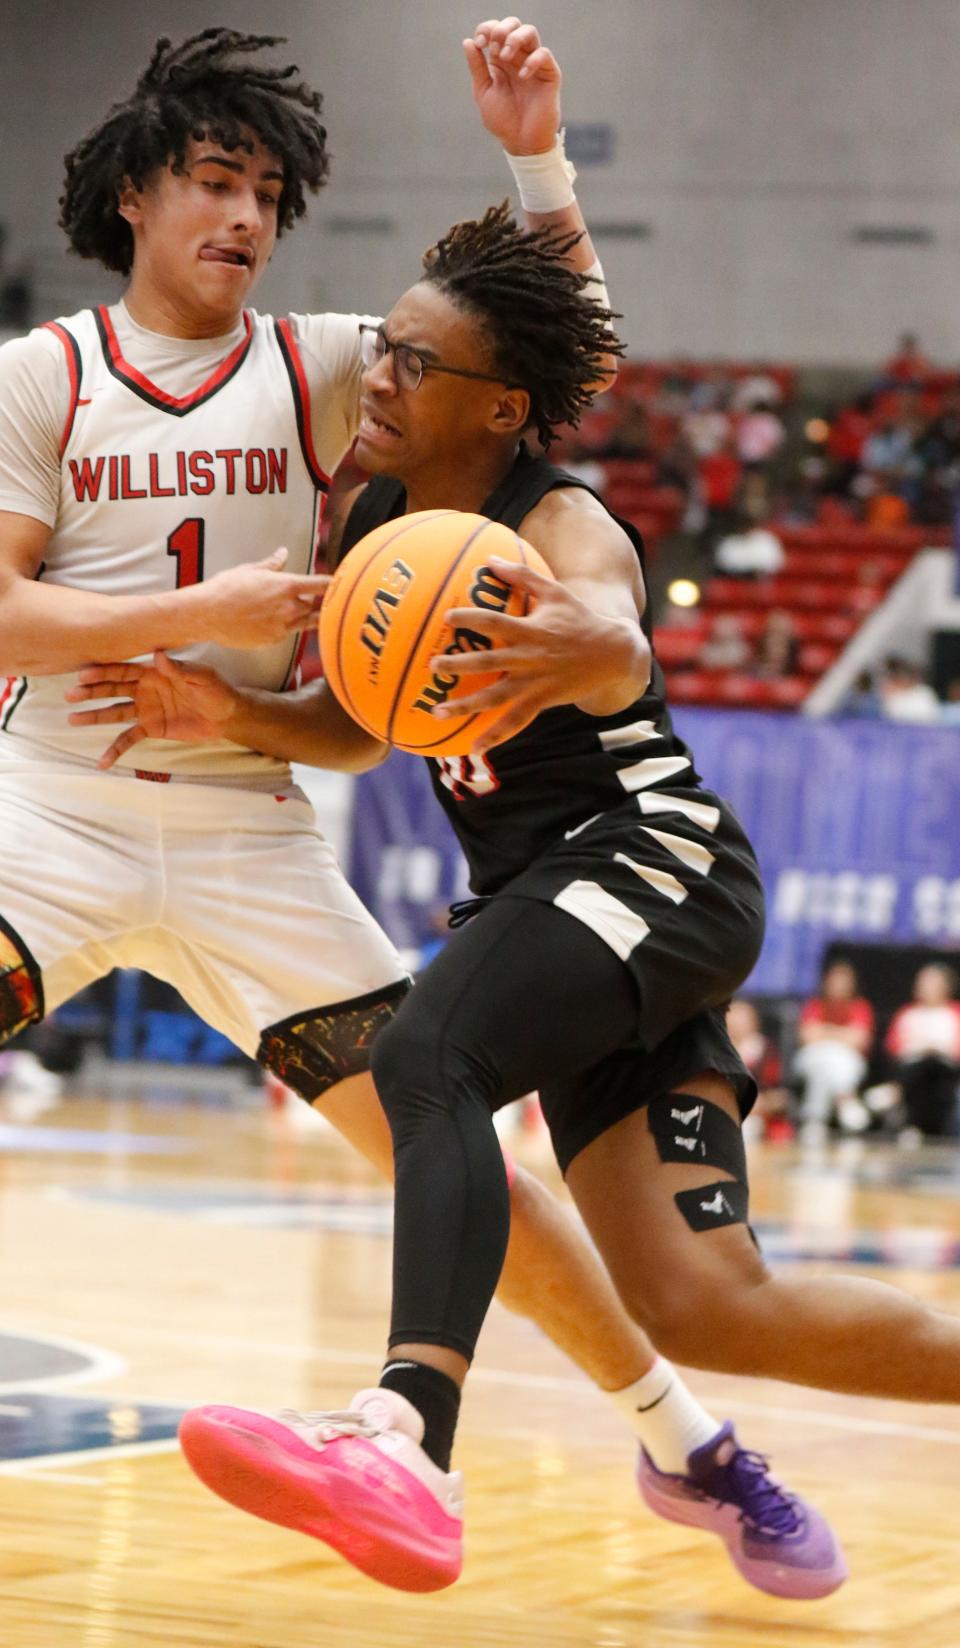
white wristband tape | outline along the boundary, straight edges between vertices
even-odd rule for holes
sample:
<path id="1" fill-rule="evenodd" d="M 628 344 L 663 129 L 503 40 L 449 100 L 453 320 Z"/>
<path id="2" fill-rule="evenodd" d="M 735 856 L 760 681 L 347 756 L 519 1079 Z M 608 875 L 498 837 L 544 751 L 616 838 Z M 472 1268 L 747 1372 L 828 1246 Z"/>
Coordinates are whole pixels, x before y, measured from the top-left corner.
<path id="1" fill-rule="evenodd" d="M 506 158 L 516 181 L 521 205 L 527 213 L 546 214 L 561 210 L 572 204 L 575 199 L 573 185 L 576 174 L 574 166 L 566 158 L 564 146 L 564 133 L 561 129 L 552 149 L 543 153 L 517 156 L 506 153 Z"/>
<path id="2" fill-rule="evenodd" d="M 585 276 L 589 283 L 584 289 L 585 294 L 594 302 L 606 309 L 610 309 L 609 296 L 605 282 L 603 267 L 598 258 L 585 270 L 580 272 Z"/>

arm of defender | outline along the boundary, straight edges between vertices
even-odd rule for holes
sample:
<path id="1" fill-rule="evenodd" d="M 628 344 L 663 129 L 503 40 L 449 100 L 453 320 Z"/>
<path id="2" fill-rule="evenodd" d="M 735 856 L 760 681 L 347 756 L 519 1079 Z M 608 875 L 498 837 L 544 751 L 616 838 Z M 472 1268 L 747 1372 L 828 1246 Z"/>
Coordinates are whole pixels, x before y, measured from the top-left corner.
<path id="1" fill-rule="evenodd" d="M 71 704 L 87 704 L 100 698 L 121 701 L 75 711 L 68 717 L 73 725 L 127 724 L 97 763 L 104 771 L 145 738 L 194 743 L 226 740 L 280 759 L 357 773 L 380 763 L 389 747 L 368 735 L 347 715 L 322 680 L 290 694 L 232 686 L 211 668 L 177 663 L 158 650 L 152 665 L 117 663 L 91 666 L 80 671 L 79 683 L 65 695 Z"/>
<path id="2" fill-rule="evenodd" d="M 161 645 L 173 648 L 212 641 L 228 647 L 251 648 L 272 644 L 312 623 L 328 579 L 283 574 L 286 550 L 279 550 L 259 563 L 238 567 L 190 588 L 145 596 L 119 596 L 77 590 L 37 580 L 51 528 L 28 516 L 0 511 L 0 673 L 12 675 L 46 675 L 73 672 L 86 664 L 149 653 Z"/>

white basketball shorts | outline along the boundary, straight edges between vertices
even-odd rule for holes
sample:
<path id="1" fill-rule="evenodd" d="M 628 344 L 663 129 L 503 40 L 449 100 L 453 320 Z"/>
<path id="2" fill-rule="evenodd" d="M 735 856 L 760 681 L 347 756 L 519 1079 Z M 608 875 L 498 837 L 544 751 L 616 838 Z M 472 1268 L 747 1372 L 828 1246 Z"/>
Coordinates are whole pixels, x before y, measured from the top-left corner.
<path id="1" fill-rule="evenodd" d="M 40 969 L 47 1012 L 115 967 L 140 968 L 172 984 L 201 1017 L 254 1057 L 264 1029 L 301 1011 L 338 1004 L 395 984 L 406 976 L 399 955 L 347 883 L 303 793 L 293 788 L 284 795 L 187 782 L 155 782 L 50 764 L 15 765 L 0 762 L 0 919 L 20 937 Z"/>

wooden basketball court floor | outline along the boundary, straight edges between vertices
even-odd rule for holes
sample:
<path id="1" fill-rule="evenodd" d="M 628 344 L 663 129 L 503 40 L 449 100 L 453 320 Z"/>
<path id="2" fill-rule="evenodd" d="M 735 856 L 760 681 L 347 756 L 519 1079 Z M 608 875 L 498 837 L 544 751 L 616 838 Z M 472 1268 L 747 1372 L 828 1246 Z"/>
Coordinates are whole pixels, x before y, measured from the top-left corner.
<path id="1" fill-rule="evenodd" d="M 0 1643 L 5 1648 L 421 1648 L 960 1648 L 960 1411 L 845 1399 L 780 1385 L 693 1375 L 690 1381 L 719 1417 L 732 1416 L 748 1445 L 774 1454 L 779 1473 L 828 1511 L 844 1541 L 853 1577 L 835 1597 L 809 1604 L 777 1602 L 746 1587 L 715 1540 L 653 1519 L 632 1487 L 633 1445 L 607 1402 L 527 1324 L 494 1306 L 465 1405 L 458 1455 L 467 1477 L 468 1545 L 464 1577 L 454 1589 L 429 1598 L 392 1593 L 363 1578 L 319 1544 L 244 1516 L 207 1493 L 185 1467 L 172 1436 L 181 1407 L 210 1399 L 272 1408 L 340 1406 L 376 1372 L 387 1317 L 389 1201 L 364 1166 L 329 1132 L 298 1130 L 285 1114 L 202 1096 L 181 1103 L 170 1084 L 106 1098 L 79 1094 L 26 1126 L 0 1116 Z M 804 1156 L 792 1147 L 753 1148 L 754 1208 L 767 1252 L 777 1265 L 855 1266 L 960 1311 L 960 1157 L 951 1150 L 913 1154 L 835 1146 Z"/>

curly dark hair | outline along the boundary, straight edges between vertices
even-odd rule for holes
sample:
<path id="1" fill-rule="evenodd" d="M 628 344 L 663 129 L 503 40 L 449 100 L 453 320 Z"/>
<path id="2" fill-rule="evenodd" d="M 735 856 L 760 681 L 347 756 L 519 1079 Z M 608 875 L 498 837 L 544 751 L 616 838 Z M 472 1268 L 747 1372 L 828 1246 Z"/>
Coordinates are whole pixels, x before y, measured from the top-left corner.
<path id="1" fill-rule="evenodd" d="M 508 201 L 487 210 L 482 219 L 458 223 L 422 258 L 426 281 L 438 287 L 456 306 L 479 316 L 484 322 L 496 371 L 508 382 L 528 390 L 531 398 L 531 420 L 545 449 L 554 441 L 559 424 L 577 425 L 604 374 L 606 357 L 623 355 L 624 347 L 610 328 L 619 315 L 583 295 L 589 280 L 562 261 L 581 237 L 581 232 L 560 233 L 548 227 L 526 232 L 514 221 Z"/>
<path id="2" fill-rule="evenodd" d="M 113 106 L 105 118 L 65 158 L 66 174 L 59 221 L 75 253 L 126 275 L 133 262 L 133 232 L 117 211 L 119 192 L 127 178 L 139 190 L 156 170 L 170 163 L 175 172 L 182 172 L 189 138 L 210 139 L 229 149 L 250 148 L 249 131 L 282 161 L 284 181 L 278 207 L 278 235 L 306 212 L 305 188 L 315 193 L 327 179 L 329 162 L 319 94 L 298 78 L 297 65 L 273 66 L 249 60 L 264 49 L 285 43 L 283 37 L 247 34 L 215 26 L 194 34 L 175 47 L 167 37 L 158 39 L 148 65 L 129 100 Z"/>

